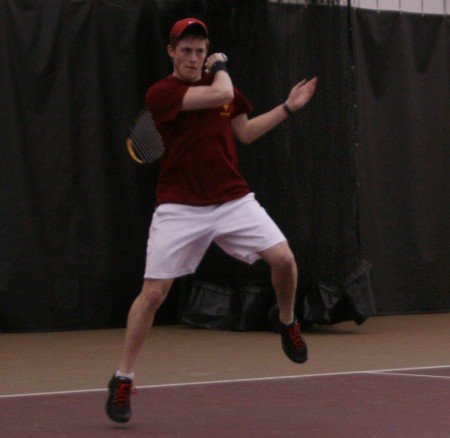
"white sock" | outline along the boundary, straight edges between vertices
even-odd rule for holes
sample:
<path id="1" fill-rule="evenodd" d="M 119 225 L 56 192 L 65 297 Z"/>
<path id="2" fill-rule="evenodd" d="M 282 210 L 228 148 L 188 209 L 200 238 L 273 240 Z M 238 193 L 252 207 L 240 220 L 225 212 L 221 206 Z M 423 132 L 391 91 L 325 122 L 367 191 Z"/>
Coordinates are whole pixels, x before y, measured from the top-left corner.
<path id="1" fill-rule="evenodd" d="M 296 321 L 296 318 L 294 318 L 290 323 L 286 323 L 286 322 L 280 320 L 282 324 L 289 327 L 290 326 L 294 325 Z"/>
<path id="2" fill-rule="evenodd" d="M 124 373 L 119 370 L 117 370 L 115 374 L 116 377 L 123 377 L 127 378 L 131 380 L 134 380 L 135 375 L 134 371 L 133 373 Z"/>

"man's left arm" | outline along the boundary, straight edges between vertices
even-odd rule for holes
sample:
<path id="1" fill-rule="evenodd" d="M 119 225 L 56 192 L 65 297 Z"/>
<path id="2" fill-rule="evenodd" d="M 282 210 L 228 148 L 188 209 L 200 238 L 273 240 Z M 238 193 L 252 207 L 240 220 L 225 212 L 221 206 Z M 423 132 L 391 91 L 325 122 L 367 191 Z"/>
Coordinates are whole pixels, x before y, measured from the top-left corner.
<path id="1" fill-rule="evenodd" d="M 291 90 L 287 99 L 284 103 L 275 107 L 271 110 L 265 113 L 251 119 L 248 118 L 247 114 L 242 114 L 234 118 L 231 123 L 234 134 L 239 141 L 245 144 L 249 144 L 274 128 L 291 115 L 307 104 L 312 97 L 315 91 L 317 82 L 317 77 L 308 81 L 304 80 L 295 85 Z"/>

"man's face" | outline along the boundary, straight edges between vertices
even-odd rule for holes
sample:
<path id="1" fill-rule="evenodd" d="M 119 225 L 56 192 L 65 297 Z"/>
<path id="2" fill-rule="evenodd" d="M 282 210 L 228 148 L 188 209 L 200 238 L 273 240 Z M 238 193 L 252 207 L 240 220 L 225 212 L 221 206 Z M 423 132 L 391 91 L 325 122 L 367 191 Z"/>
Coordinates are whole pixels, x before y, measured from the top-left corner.
<path id="1" fill-rule="evenodd" d="M 174 75 L 181 80 L 188 82 L 193 82 L 201 79 L 203 67 L 207 53 L 207 44 L 205 39 L 189 37 L 181 39 L 174 50 L 169 44 L 168 48 L 168 52 L 173 61 L 174 69 Z"/>

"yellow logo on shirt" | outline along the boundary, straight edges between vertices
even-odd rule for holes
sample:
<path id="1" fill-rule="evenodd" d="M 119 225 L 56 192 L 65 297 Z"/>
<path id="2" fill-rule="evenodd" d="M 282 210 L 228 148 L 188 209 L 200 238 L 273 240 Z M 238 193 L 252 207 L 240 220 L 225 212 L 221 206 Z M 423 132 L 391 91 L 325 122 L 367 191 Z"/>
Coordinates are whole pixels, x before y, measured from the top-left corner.
<path id="1" fill-rule="evenodd" d="M 230 113 L 231 114 L 229 110 L 230 110 L 230 104 L 226 104 L 222 106 L 223 110 L 220 113 L 220 115 L 226 117 L 230 117 Z"/>

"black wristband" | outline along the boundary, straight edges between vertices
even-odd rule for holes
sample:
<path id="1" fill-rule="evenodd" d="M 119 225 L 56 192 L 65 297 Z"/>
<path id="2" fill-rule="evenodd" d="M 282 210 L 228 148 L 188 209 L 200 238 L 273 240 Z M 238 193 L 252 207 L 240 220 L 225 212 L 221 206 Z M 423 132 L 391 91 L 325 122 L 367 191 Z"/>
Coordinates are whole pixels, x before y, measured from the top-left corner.
<path id="1" fill-rule="evenodd" d="M 210 71 L 212 75 L 216 75 L 214 74 L 221 70 L 227 72 L 228 72 L 225 62 L 218 60 L 220 61 L 216 61 L 211 67 L 211 69 Z"/>
<path id="2" fill-rule="evenodd" d="M 285 102 L 282 107 L 288 115 L 289 116 L 293 115 L 294 113 L 295 112 L 291 110 Z"/>

